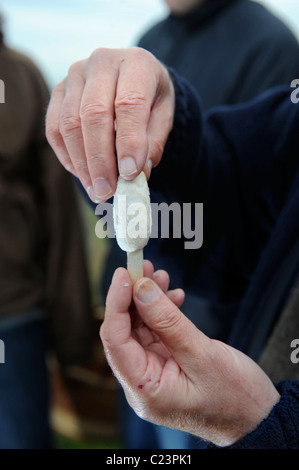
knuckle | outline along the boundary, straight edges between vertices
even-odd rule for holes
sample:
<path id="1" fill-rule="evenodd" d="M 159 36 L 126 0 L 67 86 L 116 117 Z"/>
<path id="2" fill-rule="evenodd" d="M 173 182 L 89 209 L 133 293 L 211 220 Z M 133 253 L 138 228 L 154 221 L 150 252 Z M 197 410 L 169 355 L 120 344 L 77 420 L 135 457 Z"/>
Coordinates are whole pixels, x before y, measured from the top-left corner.
<path id="1" fill-rule="evenodd" d="M 113 338 L 108 332 L 108 330 L 103 323 L 100 329 L 100 337 L 104 347 L 105 353 L 107 358 L 111 358 L 111 355 L 113 355 L 113 351 L 115 350 L 115 342 Z"/>
<path id="2" fill-rule="evenodd" d="M 98 167 L 98 166 L 106 164 L 105 163 L 105 157 L 102 155 L 98 153 L 99 154 L 91 154 L 87 155 L 87 156 L 89 163 Z"/>
<path id="3" fill-rule="evenodd" d="M 141 93 L 140 93 L 133 91 L 126 91 L 116 97 L 115 102 L 115 110 L 118 111 L 126 111 L 129 109 L 133 108 L 146 107 L 146 100 L 145 96 Z"/>
<path id="4" fill-rule="evenodd" d="M 68 75 L 78 74 L 81 70 L 83 61 L 76 61 L 69 67 L 68 71 Z"/>
<path id="5" fill-rule="evenodd" d="M 148 51 L 140 47 L 136 46 L 137 47 L 133 47 L 130 49 L 133 59 L 137 61 L 142 60 L 142 61 L 146 60 L 150 60 L 153 59 L 153 55 Z"/>
<path id="6" fill-rule="evenodd" d="M 73 164 L 74 164 L 75 167 L 79 172 L 81 174 L 85 172 L 86 174 L 88 170 L 87 164 L 85 160 L 74 160 Z"/>
<path id="7" fill-rule="evenodd" d="M 107 48 L 105 48 L 101 47 L 103 48 L 98 48 L 93 51 L 90 56 L 91 61 L 99 62 L 97 61 L 102 60 L 103 56 L 107 53 Z"/>
<path id="8" fill-rule="evenodd" d="M 136 124 L 136 126 L 131 122 L 129 127 L 127 126 L 119 131 L 116 137 L 116 145 L 117 151 L 120 156 L 128 152 L 132 152 L 137 154 L 142 149 L 146 150 L 148 147 L 148 139 L 147 135 L 140 130 Z"/>
<path id="9" fill-rule="evenodd" d="M 101 125 L 109 119 L 110 115 L 109 109 L 107 105 L 103 103 L 98 102 L 96 103 L 89 103 L 82 105 L 80 111 L 80 115 L 82 122 L 91 125 Z"/>
<path id="10" fill-rule="evenodd" d="M 53 87 L 52 92 L 52 96 L 62 94 L 60 93 L 64 93 L 65 85 L 65 80 L 64 80 L 60 82 Z"/>
<path id="11" fill-rule="evenodd" d="M 51 145 L 56 146 L 58 145 L 59 140 L 60 136 L 59 129 L 55 126 L 50 124 L 46 124 L 46 131 L 45 129 L 47 139 Z"/>
<path id="12" fill-rule="evenodd" d="M 180 333 L 183 329 L 181 328 L 182 318 L 182 314 L 178 308 L 174 308 L 176 309 L 165 307 L 167 308 L 160 308 L 159 313 L 159 317 L 156 319 L 155 328 L 161 332 L 171 330 L 172 334 L 180 335 Z"/>
<path id="13" fill-rule="evenodd" d="M 155 323 L 155 329 L 158 335 L 161 335 L 161 337 L 171 337 L 173 342 L 182 350 L 184 349 L 188 350 L 189 346 L 188 338 L 186 338 L 186 328 L 184 328 L 183 315 L 181 311 L 177 308 L 176 310 L 161 309 L 159 313 L 159 317 Z"/>
<path id="14" fill-rule="evenodd" d="M 60 132 L 63 137 L 67 137 L 76 133 L 80 130 L 81 126 L 81 123 L 79 117 L 65 114 L 61 117 L 60 124 Z"/>
<path id="15" fill-rule="evenodd" d="M 160 141 L 156 140 L 153 139 L 151 143 L 151 154 L 154 161 L 157 158 L 161 157 L 164 151 L 164 143 Z"/>
<path id="16" fill-rule="evenodd" d="M 145 143 L 144 141 L 138 133 L 138 131 L 136 128 L 135 130 L 133 126 L 131 128 L 123 130 L 122 132 L 117 135 L 117 144 L 118 146 L 126 144 L 126 145 L 130 145 L 130 147 L 136 148 L 136 149 Z"/>

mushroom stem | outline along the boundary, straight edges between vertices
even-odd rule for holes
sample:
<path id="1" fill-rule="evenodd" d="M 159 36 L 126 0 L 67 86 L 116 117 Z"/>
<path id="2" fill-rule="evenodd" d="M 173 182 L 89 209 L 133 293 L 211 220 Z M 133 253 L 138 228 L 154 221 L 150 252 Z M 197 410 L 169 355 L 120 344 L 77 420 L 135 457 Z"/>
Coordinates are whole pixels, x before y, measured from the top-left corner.
<path id="1" fill-rule="evenodd" d="M 139 279 L 144 276 L 143 275 L 143 249 L 141 249 L 134 252 L 127 252 L 127 268 L 131 278 L 133 284 Z"/>

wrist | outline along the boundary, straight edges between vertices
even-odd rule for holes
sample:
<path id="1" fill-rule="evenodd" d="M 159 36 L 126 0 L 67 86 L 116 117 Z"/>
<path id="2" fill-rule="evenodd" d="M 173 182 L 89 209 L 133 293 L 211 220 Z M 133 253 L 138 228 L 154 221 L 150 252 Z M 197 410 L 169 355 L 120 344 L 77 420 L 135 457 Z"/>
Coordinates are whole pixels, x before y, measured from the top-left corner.
<path id="1" fill-rule="evenodd" d="M 227 432 L 218 433 L 212 441 L 212 444 L 221 448 L 234 448 L 242 443 L 247 436 L 254 434 L 257 429 L 266 421 L 273 411 L 276 406 L 279 402 L 281 397 L 274 385 L 268 390 L 268 394 L 265 396 L 260 404 L 256 407 L 252 407 L 251 411 L 246 410 L 243 420 L 240 415 L 234 424 L 233 422 L 228 428 Z"/>

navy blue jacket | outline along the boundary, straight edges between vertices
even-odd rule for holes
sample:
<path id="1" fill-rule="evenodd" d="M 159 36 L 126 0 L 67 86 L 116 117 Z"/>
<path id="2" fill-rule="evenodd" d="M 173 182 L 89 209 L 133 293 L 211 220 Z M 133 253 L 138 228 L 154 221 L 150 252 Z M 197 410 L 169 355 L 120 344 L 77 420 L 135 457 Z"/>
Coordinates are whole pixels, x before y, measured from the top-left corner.
<path id="1" fill-rule="evenodd" d="M 291 102 L 291 88 L 277 88 L 264 94 L 247 104 L 219 108 L 205 115 L 201 111 L 201 104 L 196 92 L 188 83 L 173 72 L 176 89 L 176 108 L 174 126 L 169 138 L 160 164 L 153 170 L 150 180 L 152 202 L 202 202 L 204 208 L 203 235 L 203 246 L 197 250 L 184 250 L 181 239 L 150 240 L 144 254 L 159 267 L 158 253 L 161 248 L 166 252 L 166 266 L 177 285 L 185 287 L 216 305 L 223 317 L 231 315 L 230 327 L 226 339 L 228 343 L 257 359 L 267 338 L 278 319 L 293 287 L 299 275 L 299 105 Z M 277 385 L 281 398 L 268 417 L 236 447 L 247 448 L 299 448 L 299 383 L 294 380 L 286 380 Z M 267 327 L 256 345 L 257 334 L 260 330 L 260 319 L 270 296 L 273 300 L 267 316 Z M 164 245 L 157 250 L 157 243 Z"/>

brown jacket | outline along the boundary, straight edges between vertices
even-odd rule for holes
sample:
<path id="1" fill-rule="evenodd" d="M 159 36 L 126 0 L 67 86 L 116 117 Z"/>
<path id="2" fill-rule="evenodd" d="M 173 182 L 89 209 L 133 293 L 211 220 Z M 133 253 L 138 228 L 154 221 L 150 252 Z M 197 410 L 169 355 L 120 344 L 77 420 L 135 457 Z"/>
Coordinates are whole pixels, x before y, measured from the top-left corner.
<path id="1" fill-rule="evenodd" d="M 49 98 L 49 94 L 43 78 L 34 64 L 26 57 L 8 48 L 1 41 L 0 46 L 0 78 L 5 83 L 5 103 L 0 103 L 0 301 L 0 319 L 17 314 L 22 315 L 24 311 L 37 306 L 44 306 L 48 316 L 50 337 L 61 364 L 67 364 L 82 360 L 88 357 L 91 351 L 91 335 L 92 323 L 90 299 L 81 224 L 76 191 L 72 177 L 63 169 L 47 143 L 45 136 L 45 113 Z"/>

